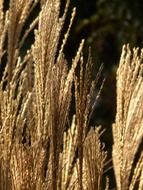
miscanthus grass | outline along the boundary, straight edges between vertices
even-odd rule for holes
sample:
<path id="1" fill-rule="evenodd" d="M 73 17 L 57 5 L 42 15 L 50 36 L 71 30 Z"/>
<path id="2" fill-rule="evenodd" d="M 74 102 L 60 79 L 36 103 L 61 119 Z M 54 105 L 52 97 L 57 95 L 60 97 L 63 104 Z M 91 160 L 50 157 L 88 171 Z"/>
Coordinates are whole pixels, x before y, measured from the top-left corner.
<path id="1" fill-rule="evenodd" d="M 99 140 L 103 132 L 102 127 L 89 126 L 91 116 L 96 103 L 98 100 L 102 87 L 95 98 L 95 90 L 99 75 L 93 82 L 92 75 L 93 64 L 90 54 L 85 62 L 82 51 L 84 44 L 84 40 L 82 40 L 70 67 L 64 55 L 64 50 L 75 15 L 76 9 L 73 9 L 67 30 L 61 41 L 62 35 L 61 35 L 69 5 L 69 1 L 67 0 L 65 4 L 64 12 L 60 11 L 61 4 L 60 0 L 10 0 L 8 9 L 6 9 L 5 2 L 0 0 L 0 190 L 72 190 L 93 190 L 110 189 L 110 182 L 108 176 L 105 177 L 105 167 L 107 160 L 107 153 L 104 148 L 104 144 Z M 117 73 L 117 110 L 115 123 L 113 125 L 113 135 L 114 141 L 112 157 L 117 190 L 143 190 L 143 153 L 142 149 L 143 139 L 143 70 L 142 65 L 143 55 L 143 51 L 138 49 L 130 50 L 129 46 L 124 46 L 122 52 L 119 67 Z M 28 37 L 34 30 L 34 41 L 29 48 L 22 52 Z M 71 104 L 71 100 L 74 95 L 75 99 L 75 112 L 71 123 L 69 117 L 69 113 Z M 39 15 L 29 23 L 29 18 L 36 6 L 40 6 Z M 100 68 L 99 73 L 101 72 L 102 68 Z M 75 90 L 73 94 L 73 86 Z"/>

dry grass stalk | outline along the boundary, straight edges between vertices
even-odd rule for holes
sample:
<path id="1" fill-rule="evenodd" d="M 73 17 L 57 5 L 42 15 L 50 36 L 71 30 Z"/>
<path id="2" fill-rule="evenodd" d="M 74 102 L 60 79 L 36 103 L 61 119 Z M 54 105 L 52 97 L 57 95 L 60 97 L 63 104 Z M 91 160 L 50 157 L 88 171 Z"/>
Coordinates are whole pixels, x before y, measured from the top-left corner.
<path id="1" fill-rule="evenodd" d="M 94 92 L 95 94 L 95 89 L 97 81 L 92 81 L 92 67 L 93 65 L 92 60 L 90 54 L 89 55 L 85 68 L 84 67 L 83 57 L 81 55 L 80 64 L 80 72 L 79 77 L 75 77 L 75 85 L 76 113 L 76 117 L 78 129 L 78 147 L 79 167 L 79 189 L 82 190 L 83 188 L 82 180 L 83 176 L 82 177 L 83 171 L 83 145 L 85 138 L 86 138 L 89 125 L 89 121 L 91 116 L 91 114 L 94 108 L 94 102 L 95 101 L 96 102 L 99 96 L 100 92 L 100 90 L 96 97 L 95 98 Z M 94 101 L 93 100 L 93 96 L 95 100 Z"/>
<path id="2" fill-rule="evenodd" d="M 117 189 L 122 190 L 128 190 L 139 189 L 143 189 L 142 182 L 143 178 L 142 174 L 143 166 L 143 154 L 142 147 L 139 151 L 139 147 L 142 143 L 143 139 L 143 106 L 143 66 L 142 68 L 143 51 L 134 48 L 132 52 L 128 46 L 124 46 L 123 49 L 120 61 L 120 64 L 117 73 L 117 107 L 116 122 L 113 126 L 113 135 L 114 139 L 113 154 L 114 169 L 116 175 Z M 138 161 L 137 158 L 137 151 L 138 153 Z"/>
<path id="3" fill-rule="evenodd" d="M 104 166 L 106 162 L 107 153 L 105 153 L 104 148 L 100 141 L 100 133 L 102 133 L 98 130 L 101 128 L 97 128 L 94 130 L 95 129 L 91 129 L 87 136 L 85 141 L 84 144 L 84 152 L 85 168 L 85 172 L 87 184 L 87 188 L 85 189 L 93 190 L 98 189 L 96 190 L 101 190 L 102 188 L 103 180 Z M 108 189 L 107 187 L 106 189 Z"/>
<path id="4" fill-rule="evenodd" d="M 7 13 L 8 15 L 8 27 L 7 31 L 8 35 L 8 45 L 7 49 L 8 57 L 8 63 L 9 67 L 8 68 L 8 72 L 9 82 L 10 82 L 15 66 L 17 59 L 19 55 L 19 52 L 22 45 L 21 43 L 23 40 L 21 37 L 22 30 L 27 19 L 29 15 L 38 2 L 39 1 L 27 0 L 11 0 L 9 5 L 9 9 Z"/>
<path id="5" fill-rule="evenodd" d="M 64 137 L 63 152 L 61 155 L 61 162 L 60 160 L 61 166 L 61 172 L 62 170 L 61 179 L 61 188 L 59 188 L 65 190 L 68 189 L 78 189 L 78 181 L 77 176 L 78 178 L 77 171 L 77 167 L 76 169 L 77 163 L 76 155 L 77 145 L 77 126 L 75 122 L 75 116 L 73 116 L 73 120 L 72 123 L 71 128 L 69 128 L 67 132 L 64 133 Z"/>

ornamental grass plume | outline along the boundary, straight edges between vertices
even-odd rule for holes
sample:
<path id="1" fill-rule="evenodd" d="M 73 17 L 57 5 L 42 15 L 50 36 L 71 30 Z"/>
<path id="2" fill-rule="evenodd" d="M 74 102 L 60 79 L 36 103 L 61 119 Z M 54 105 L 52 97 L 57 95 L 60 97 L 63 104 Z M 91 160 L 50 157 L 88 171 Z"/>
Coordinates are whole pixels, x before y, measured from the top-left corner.
<path id="1" fill-rule="evenodd" d="M 143 67 L 142 63 L 143 55 L 143 50 L 139 50 L 137 47 L 130 51 L 129 45 L 123 47 L 119 68 L 117 72 L 117 107 L 116 120 L 113 126 L 113 135 L 114 139 L 113 152 L 112 156 L 117 185 L 117 190 L 136 190 L 134 189 L 142 190 L 143 188 L 143 146 Z"/>
<path id="2" fill-rule="evenodd" d="M 73 124 L 66 131 L 68 116 L 72 94 L 71 90 L 74 81 L 76 68 L 82 58 L 82 49 L 84 44 L 84 40 L 82 40 L 76 55 L 73 59 L 70 70 L 63 51 L 66 43 L 75 14 L 75 9 L 73 9 L 69 26 L 61 44 L 59 42 L 69 4 L 69 0 L 66 3 L 63 14 L 60 10 L 60 0 L 52 1 L 24 0 L 20 1 L 14 0 L 10 0 L 8 11 L 5 7 L 4 1 L 0 1 L 0 64 L 1 68 L 0 91 L 0 189 L 3 190 L 37 190 L 48 189 L 52 190 L 75 189 L 82 189 L 82 170 L 81 159 L 78 159 L 76 152 L 80 148 L 79 144 L 78 115 L 73 118 Z M 21 52 L 28 35 L 34 31 L 35 40 L 29 49 L 21 54 Z M 40 2 L 41 9 L 38 16 L 28 25 L 28 17 Z M 85 97 L 89 96 L 88 101 L 90 100 L 91 92 L 88 90 Z M 90 69 L 90 64 L 88 62 L 86 71 Z M 88 110 L 84 105 L 84 110 Z M 78 174 L 78 168 L 80 168 L 80 172 Z"/>
<path id="3" fill-rule="evenodd" d="M 90 130 L 86 138 L 84 145 L 84 153 L 85 171 L 85 180 L 87 185 L 86 189 L 93 190 L 97 189 L 99 190 L 103 189 L 103 182 L 104 168 L 106 161 L 107 156 L 107 152 L 104 151 L 104 147 L 102 143 L 101 145 L 100 138 L 100 134 L 101 136 L 102 132 L 100 132 L 100 128 L 96 128 L 95 130 L 93 129 Z M 107 180 L 106 183 L 106 190 L 109 189 L 108 185 L 109 185 Z M 108 181 L 108 178 L 107 179 Z"/>
<path id="4" fill-rule="evenodd" d="M 67 14 L 69 5 L 69 0 L 65 1 L 65 7 L 63 13 L 61 10 L 61 0 L 9 0 L 8 10 L 5 5 L 5 1 L 0 0 L 0 190 L 75 190 L 110 189 L 110 177 L 105 178 L 105 166 L 107 159 L 107 153 L 104 145 L 100 140 L 102 129 L 94 126 L 90 127 L 89 124 L 94 108 L 103 87 L 104 81 L 95 98 L 95 90 L 102 67 L 100 69 L 95 80 L 92 79 L 93 62 L 90 53 L 86 62 L 84 58 L 82 51 L 84 44 L 84 40 L 82 40 L 70 67 L 65 57 L 64 50 L 75 15 L 76 9 L 73 9 L 67 30 L 64 36 L 61 35 Z M 113 134 L 114 138 L 113 153 L 113 166 L 115 173 L 117 185 L 117 190 L 128 190 L 143 189 L 143 154 L 142 150 L 143 128 L 143 80 L 142 63 L 143 53 L 137 49 L 131 51 L 128 46 L 124 46 L 117 75 L 117 108 L 116 121 L 113 125 Z M 71 123 L 69 114 L 71 106 L 71 100 L 74 95 L 75 111 Z M 27 49 L 25 44 L 27 39 L 32 33 L 34 36 L 34 41 Z M 37 6 L 39 9 L 39 14 L 32 20 L 29 18 Z"/>

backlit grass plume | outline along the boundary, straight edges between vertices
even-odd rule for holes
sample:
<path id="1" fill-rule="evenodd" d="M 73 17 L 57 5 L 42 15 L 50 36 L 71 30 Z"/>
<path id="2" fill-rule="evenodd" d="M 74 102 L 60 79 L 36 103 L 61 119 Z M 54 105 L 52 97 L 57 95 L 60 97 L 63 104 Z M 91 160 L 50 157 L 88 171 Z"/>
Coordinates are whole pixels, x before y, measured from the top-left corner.
<path id="1" fill-rule="evenodd" d="M 9 0 L 8 10 L 5 1 L 0 0 L 0 190 L 93 190 L 110 189 L 110 181 L 105 172 L 105 166 L 107 159 L 107 153 L 104 145 L 100 139 L 102 132 L 99 127 L 89 126 L 91 117 L 96 103 L 101 92 L 102 86 L 95 97 L 95 90 L 102 67 L 100 69 L 95 80 L 92 79 L 93 63 L 90 54 L 85 62 L 82 50 L 84 45 L 84 39 L 79 45 L 77 52 L 71 61 L 71 67 L 65 57 L 64 50 L 75 15 L 75 8 L 72 10 L 68 28 L 64 28 L 65 34 L 63 36 L 63 29 L 69 5 L 69 0 L 65 1 L 64 10 L 62 13 L 60 0 Z M 143 128 L 143 76 L 142 63 L 143 53 L 137 49 L 131 51 L 128 46 L 124 46 L 117 74 L 117 111 L 115 124 L 113 124 L 113 133 L 114 141 L 112 157 L 117 186 L 117 190 L 126 190 L 143 189 L 143 154 L 142 150 Z M 30 34 L 34 36 L 33 42 L 27 48 L 26 44 Z M 75 106 L 75 113 L 73 113 L 72 120 L 70 115 L 71 101 Z M 35 10 L 39 11 L 36 17 L 31 16 Z"/>
<path id="2" fill-rule="evenodd" d="M 115 175 L 116 175 L 117 189 L 121 190 L 125 189 L 128 190 L 139 189 L 139 190 L 143 189 L 143 151 L 142 147 L 143 141 L 143 85 L 143 67 L 142 62 L 143 56 L 143 52 L 137 48 L 130 50 L 129 46 L 124 46 L 122 52 L 120 63 L 117 73 L 117 106 L 116 121 L 113 127 L 114 146 L 113 147 L 113 159 Z"/>

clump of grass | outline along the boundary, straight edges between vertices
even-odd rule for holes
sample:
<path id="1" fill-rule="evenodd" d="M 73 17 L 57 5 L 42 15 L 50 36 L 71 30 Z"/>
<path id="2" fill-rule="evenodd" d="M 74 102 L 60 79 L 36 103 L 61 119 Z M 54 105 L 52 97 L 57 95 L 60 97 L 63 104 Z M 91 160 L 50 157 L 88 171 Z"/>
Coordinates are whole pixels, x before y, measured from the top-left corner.
<path id="1" fill-rule="evenodd" d="M 104 164 L 105 166 L 107 156 L 107 152 L 104 151 L 104 146 L 101 144 L 100 139 L 100 135 L 103 133 L 98 130 L 101 128 L 96 128 L 95 130 L 91 129 L 86 138 L 84 145 L 84 151 L 85 169 L 86 181 L 87 185 L 86 189 L 94 190 L 95 189 L 101 190 L 103 186 Z M 105 190 L 106 189 L 108 189 L 108 181 L 107 181 Z"/>
<path id="2" fill-rule="evenodd" d="M 43 190 L 47 189 L 54 190 L 63 190 L 102 189 L 104 178 L 104 169 L 107 159 L 107 153 L 104 149 L 104 145 L 100 140 L 100 136 L 103 132 L 99 128 L 89 129 L 89 122 L 96 102 L 100 94 L 101 89 L 95 98 L 94 91 L 100 74 L 93 82 L 92 78 L 92 60 L 90 54 L 87 62 L 84 62 L 82 51 L 84 44 L 84 40 L 82 40 L 75 56 L 72 60 L 72 64 L 70 69 L 64 54 L 64 49 L 75 15 L 75 9 L 73 9 L 67 30 L 60 45 L 61 34 L 68 9 L 69 1 L 66 1 L 64 12 L 61 14 L 60 5 L 60 0 L 52 1 L 54 0 L 9 0 L 9 9 L 5 11 L 4 1 L 0 0 L 0 66 L 1 70 L 0 85 L 0 190 Z M 114 144 L 113 147 L 113 163 L 117 184 L 117 189 L 126 190 L 137 189 L 142 190 L 143 186 L 143 157 L 141 145 L 143 136 L 143 114 L 142 107 L 143 101 L 142 54 L 137 48 L 132 53 L 128 47 L 124 46 L 117 75 L 117 110 L 116 121 L 113 127 Z M 73 117 L 72 123 L 68 123 L 69 119 L 69 113 L 72 96 L 72 87 L 75 86 L 75 103 L 76 111 Z M 34 41 L 30 48 L 23 52 L 22 51 L 25 41 L 29 34 L 34 31 Z M 40 11 L 38 15 L 30 24 L 27 29 L 28 18 L 36 6 L 40 6 Z M 105 189 L 109 189 L 109 183 L 108 176 Z M 79 76 L 75 68 L 80 67 Z"/>
<path id="3" fill-rule="evenodd" d="M 143 140 L 143 83 L 143 67 L 142 63 L 143 55 L 143 51 L 136 48 L 131 51 L 128 45 L 123 47 L 120 63 L 117 73 L 117 108 L 116 121 L 113 127 L 114 146 L 113 147 L 113 156 L 114 170 L 116 175 L 117 189 L 141 189 L 143 188 L 143 152 L 142 146 Z"/>

